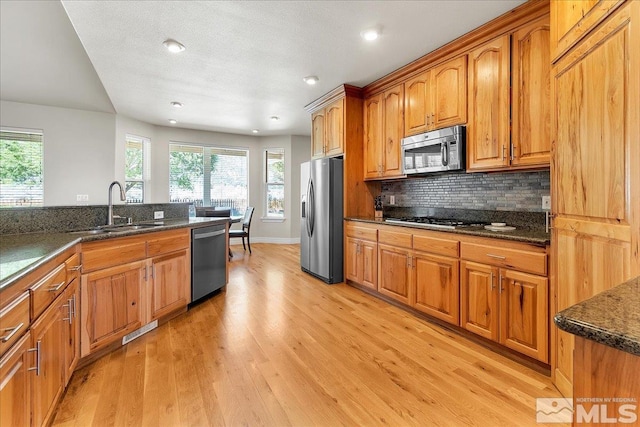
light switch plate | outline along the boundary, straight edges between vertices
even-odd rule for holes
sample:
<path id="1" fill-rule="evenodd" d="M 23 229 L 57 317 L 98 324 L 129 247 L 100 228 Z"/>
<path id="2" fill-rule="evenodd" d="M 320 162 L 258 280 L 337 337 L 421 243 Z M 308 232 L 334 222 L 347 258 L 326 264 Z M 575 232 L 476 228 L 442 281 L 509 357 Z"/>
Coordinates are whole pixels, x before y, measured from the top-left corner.
<path id="1" fill-rule="evenodd" d="M 395 197 L 394 195 L 390 195 L 389 198 L 389 204 L 391 205 L 395 205 Z"/>
<path id="2" fill-rule="evenodd" d="M 163 219 L 164 217 L 164 211 L 154 211 L 154 219 Z"/>
<path id="3" fill-rule="evenodd" d="M 551 200 L 550 196 L 542 196 L 542 209 L 546 210 L 550 210 L 551 208 Z"/>

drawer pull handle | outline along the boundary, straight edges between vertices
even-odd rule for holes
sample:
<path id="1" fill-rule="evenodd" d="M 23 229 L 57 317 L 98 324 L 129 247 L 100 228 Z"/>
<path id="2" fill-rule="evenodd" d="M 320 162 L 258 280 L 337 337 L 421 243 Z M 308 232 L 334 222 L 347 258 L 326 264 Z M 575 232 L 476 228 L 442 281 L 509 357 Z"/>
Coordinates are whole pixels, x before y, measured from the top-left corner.
<path id="1" fill-rule="evenodd" d="M 56 292 L 60 290 L 66 283 L 66 281 L 62 281 L 64 282 L 60 282 L 59 284 L 48 289 L 49 292 Z"/>
<path id="2" fill-rule="evenodd" d="M 71 271 L 80 271 L 82 267 L 82 264 L 79 264 L 79 265 L 71 267 L 70 270 Z"/>
<path id="3" fill-rule="evenodd" d="M 36 346 L 37 347 L 29 349 L 26 351 L 31 352 L 36 352 L 36 367 L 26 369 L 29 371 L 36 371 L 36 376 L 40 376 L 40 372 L 41 352 L 41 341 L 37 341 Z"/>
<path id="4" fill-rule="evenodd" d="M 24 325 L 24 323 L 21 323 L 15 327 L 11 328 L 6 328 L 1 331 L 5 332 L 12 331 L 6 335 L 1 337 L 1 341 L 4 343 L 8 342 Z"/>
<path id="5" fill-rule="evenodd" d="M 501 260 L 506 260 L 506 258 L 507 257 L 498 255 L 490 254 L 486 254 L 488 257 Z"/>

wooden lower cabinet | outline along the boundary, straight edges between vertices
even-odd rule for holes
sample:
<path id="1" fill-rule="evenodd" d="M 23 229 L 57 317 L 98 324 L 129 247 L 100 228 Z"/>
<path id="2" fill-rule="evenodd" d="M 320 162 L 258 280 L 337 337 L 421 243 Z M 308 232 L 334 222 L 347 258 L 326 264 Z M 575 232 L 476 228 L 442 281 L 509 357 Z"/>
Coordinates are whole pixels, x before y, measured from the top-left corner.
<path id="1" fill-rule="evenodd" d="M 31 347 L 29 351 L 34 353 L 33 364 L 36 373 L 30 377 L 32 400 L 32 426 L 39 426 L 47 424 L 53 414 L 57 402 L 65 386 L 64 377 L 65 353 L 63 344 L 64 340 L 64 325 L 61 315 L 61 304 L 57 302 L 64 301 L 62 296 L 47 309 L 31 327 Z"/>
<path id="2" fill-rule="evenodd" d="M 345 256 L 346 260 L 345 271 L 345 275 L 346 279 L 375 290 L 377 290 L 377 243 L 365 240 L 357 239 L 346 237 L 346 252 Z"/>
<path id="3" fill-rule="evenodd" d="M 31 337 L 28 331 L 12 348 L 9 352 L 4 355 L 0 361 L 0 426 L 28 426 L 30 423 L 30 407 L 31 401 L 30 380 L 29 376 L 34 374 L 29 372 L 32 358 L 31 353 L 28 351 L 31 343 Z"/>
<path id="4" fill-rule="evenodd" d="M 461 261 L 461 326 L 468 330 L 486 338 L 499 342 L 503 345 L 545 363 L 549 362 L 548 339 L 548 278 L 488 265 L 466 261 Z"/>
<path id="5" fill-rule="evenodd" d="M 392 298 L 405 304 L 410 305 L 413 298 L 411 282 L 411 251 L 382 244 L 378 244 L 378 263 L 379 269 L 378 292 Z"/>
<path id="6" fill-rule="evenodd" d="M 80 357 L 80 320 L 79 316 L 80 300 L 80 292 L 79 279 L 74 279 L 68 286 L 62 299 L 61 314 L 63 325 L 64 355 L 64 375 L 65 385 L 69 382 L 72 374 L 76 367 Z"/>
<path id="7" fill-rule="evenodd" d="M 108 268 L 83 275 L 81 279 L 81 296 L 82 300 L 81 327 L 81 357 L 87 356 L 92 352 L 121 339 L 125 335 L 143 326 L 144 311 L 142 305 L 143 286 L 146 275 L 146 261 L 137 261 L 125 265 Z"/>
<path id="8" fill-rule="evenodd" d="M 190 300 L 188 293 L 190 286 L 187 286 L 189 276 L 187 272 L 190 262 L 187 249 L 182 251 L 156 257 L 151 259 L 151 280 L 149 285 L 147 298 L 149 310 L 147 321 L 152 321 L 181 308 L 186 307 Z"/>
<path id="9" fill-rule="evenodd" d="M 415 284 L 415 297 L 412 306 L 416 309 L 432 316 L 456 325 L 459 325 L 459 261 L 456 259 L 429 254 L 414 252 L 412 260 L 413 283 Z"/>

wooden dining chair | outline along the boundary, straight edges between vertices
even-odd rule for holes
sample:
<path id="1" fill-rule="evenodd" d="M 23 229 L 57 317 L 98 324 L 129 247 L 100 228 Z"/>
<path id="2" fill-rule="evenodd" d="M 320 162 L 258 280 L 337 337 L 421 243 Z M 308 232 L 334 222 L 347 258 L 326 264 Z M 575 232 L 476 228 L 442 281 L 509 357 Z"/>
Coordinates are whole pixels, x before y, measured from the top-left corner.
<path id="1" fill-rule="evenodd" d="M 242 238 L 243 249 L 246 251 L 245 240 L 245 236 L 247 240 L 247 245 L 251 254 L 250 238 L 249 237 L 250 233 L 250 229 L 252 217 L 254 211 L 254 207 L 247 207 L 243 218 L 241 230 L 229 230 L 229 238 Z"/>

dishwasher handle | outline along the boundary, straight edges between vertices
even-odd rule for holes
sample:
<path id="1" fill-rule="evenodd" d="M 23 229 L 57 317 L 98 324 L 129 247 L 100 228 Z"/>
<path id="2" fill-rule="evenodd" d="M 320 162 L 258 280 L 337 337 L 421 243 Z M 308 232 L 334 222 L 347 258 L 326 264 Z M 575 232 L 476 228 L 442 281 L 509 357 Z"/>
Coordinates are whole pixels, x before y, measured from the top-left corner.
<path id="1" fill-rule="evenodd" d="M 197 240 L 198 239 L 207 238 L 225 234 L 227 230 L 223 229 L 222 230 L 206 233 L 198 234 L 194 234 L 193 238 Z"/>

